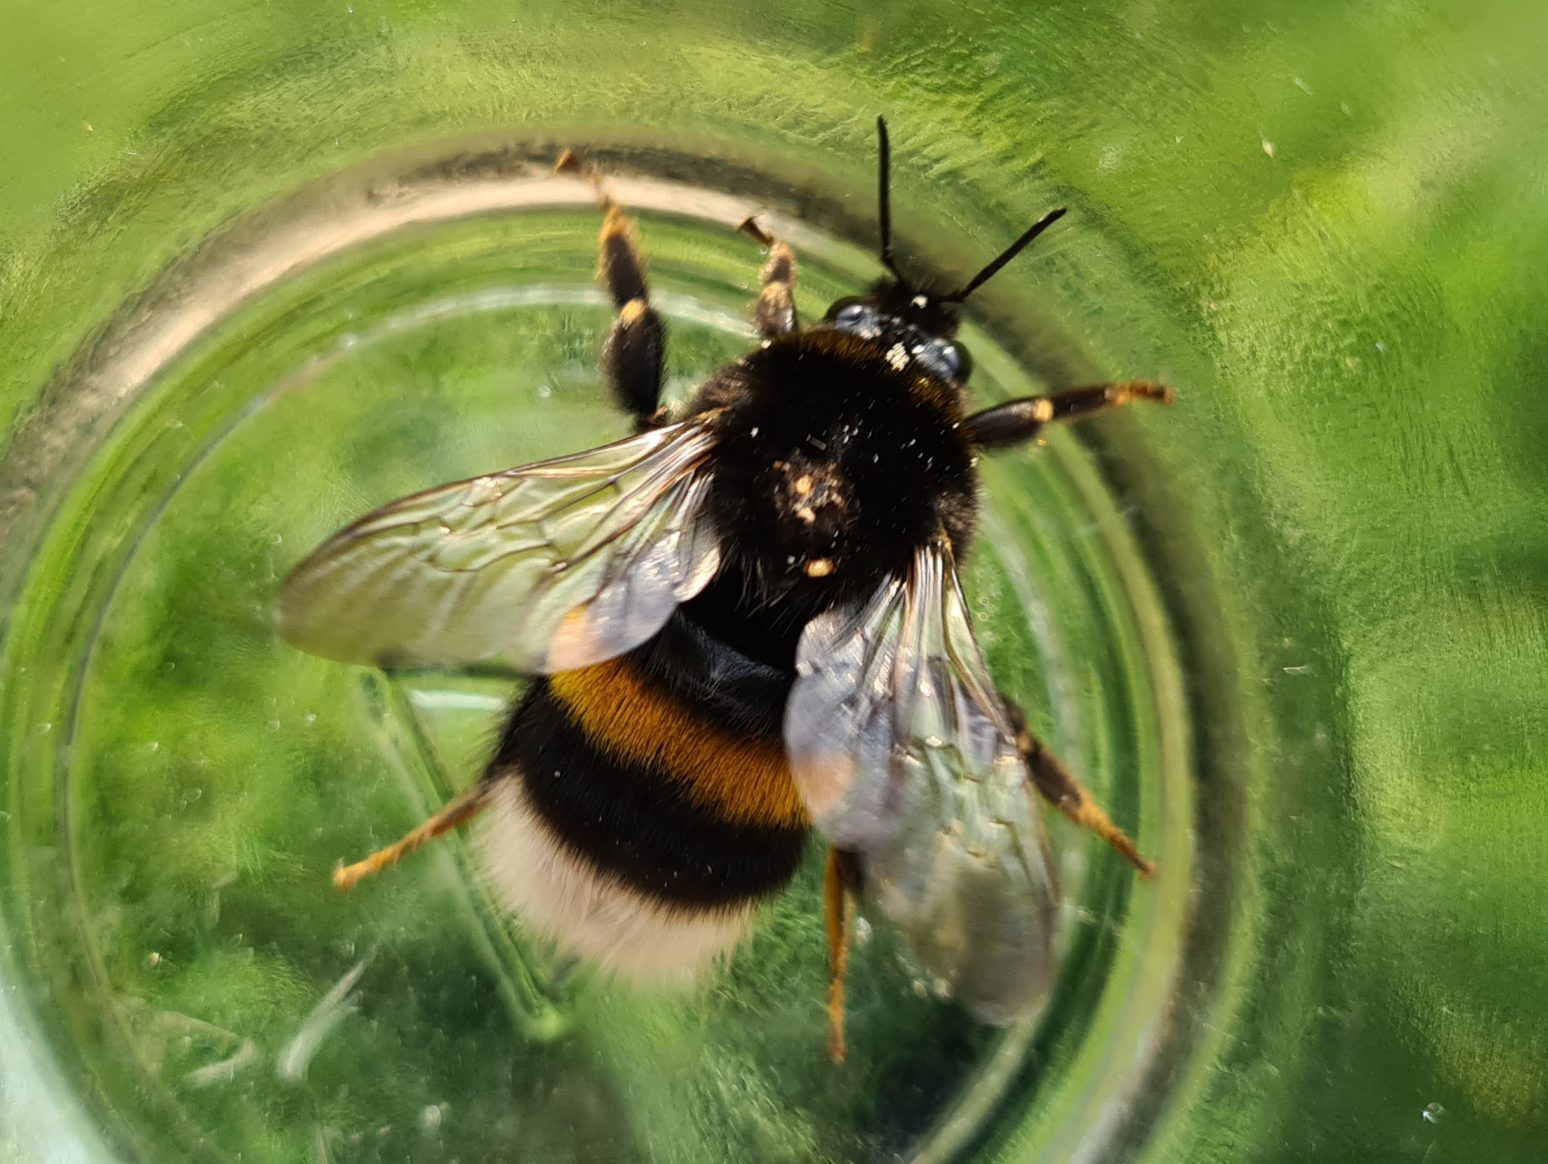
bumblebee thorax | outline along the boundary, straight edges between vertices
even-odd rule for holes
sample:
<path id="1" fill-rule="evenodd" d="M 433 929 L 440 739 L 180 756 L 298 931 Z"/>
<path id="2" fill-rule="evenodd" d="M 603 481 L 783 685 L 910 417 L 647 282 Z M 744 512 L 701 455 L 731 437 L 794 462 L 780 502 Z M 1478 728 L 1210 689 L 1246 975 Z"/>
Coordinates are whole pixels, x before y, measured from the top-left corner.
<path id="1" fill-rule="evenodd" d="M 959 390 L 922 369 L 904 364 L 877 343 L 833 329 L 821 328 L 776 339 L 757 349 L 706 386 L 698 406 L 720 408 L 714 498 L 717 523 L 731 551 L 746 560 L 748 576 L 776 587 L 807 584 L 857 590 L 869 589 L 881 575 L 903 569 L 914 549 L 944 529 L 959 546 L 971 537 L 976 483 L 971 447 L 961 429 L 963 410 Z"/>

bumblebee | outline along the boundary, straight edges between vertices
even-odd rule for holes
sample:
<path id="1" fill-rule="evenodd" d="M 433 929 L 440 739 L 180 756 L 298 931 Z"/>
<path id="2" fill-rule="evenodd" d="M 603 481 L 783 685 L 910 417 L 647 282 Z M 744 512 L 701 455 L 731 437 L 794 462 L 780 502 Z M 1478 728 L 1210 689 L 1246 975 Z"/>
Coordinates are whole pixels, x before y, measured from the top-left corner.
<path id="1" fill-rule="evenodd" d="M 861 899 L 901 931 L 918 963 L 981 1019 L 1002 1024 L 1034 1012 L 1048 996 L 1055 965 L 1057 877 L 1037 795 L 1105 839 L 1144 874 L 1150 866 L 1063 764 L 1028 731 L 1022 711 L 996 687 L 975 641 L 958 571 L 973 542 L 979 505 L 978 455 L 1033 442 L 1046 426 L 1140 399 L 1170 401 L 1170 389 L 1146 382 L 1093 385 L 969 412 L 964 392 L 972 361 L 956 337 L 960 304 L 1065 213 L 1049 212 L 959 289 L 942 292 L 908 277 L 892 257 L 887 124 L 878 118 L 880 262 L 888 273 L 863 296 L 837 300 L 818 323 L 802 327 L 794 304 L 795 254 L 751 220 L 741 226 L 767 250 L 752 318 L 762 342 L 704 382 L 678 416 L 661 407 L 665 326 L 652 306 L 634 224 L 595 178 L 602 213 L 599 275 L 617 310 L 601 361 L 615 401 L 634 418 L 636 435 L 599 448 L 435 488 L 385 505 L 332 537 L 293 571 L 278 597 L 277 629 L 291 644 L 333 660 L 384 667 L 498 665 L 534 678 L 512 708 L 483 778 L 399 842 L 334 875 L 343 888 L 480 814 L 479 859 L 501 898 L 530 928 L 622 977 L 644 982 L 691 983 L 740 942 L 762 901 L 791 882 L 814 830 L 826 845 L 829 1055 L 841 1061 L 848 916 Z"/>

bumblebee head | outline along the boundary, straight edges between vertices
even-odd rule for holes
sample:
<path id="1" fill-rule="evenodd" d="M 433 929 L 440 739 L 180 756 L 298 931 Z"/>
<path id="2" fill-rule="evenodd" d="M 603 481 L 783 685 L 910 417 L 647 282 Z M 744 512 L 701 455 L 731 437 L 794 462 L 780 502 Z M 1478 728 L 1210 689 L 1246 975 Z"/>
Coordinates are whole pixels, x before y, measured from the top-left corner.
<path id="1" fill-rule="evenodd" d="M 909 364 L 917 364 L 937 378 L 959 385 L 967 383 L 973 365 L 968 350 L 954 339 L 960 320 L 949 304 L 898 279 L 879 281 L 865 297 L 843 297 L 832 304 L 824 318 L 825 326 L 880 344 L 887 351 L 900 344 Z"/>
<path id="2" fill-rule="evenodd" d="M 890 204 L 890 145 L 885 119 L 878 116 L 879 155 L 878 184 L 879 258 L 891 277 L 878 281 L 865 296 L 840 298 L 831 305 L 824 319 L 825 325 L 889 347 L 901 342 L 905 355 L 941 379 L 959 384 L 966 383 L 972 367 L 968 353 L 954 338 L 960 324 L 958 306 L 1067 212 L 1063 207 L 1047 213 L 959 289 L 944 290 L 920 284 L 901 271 L 892 252 Z"/>

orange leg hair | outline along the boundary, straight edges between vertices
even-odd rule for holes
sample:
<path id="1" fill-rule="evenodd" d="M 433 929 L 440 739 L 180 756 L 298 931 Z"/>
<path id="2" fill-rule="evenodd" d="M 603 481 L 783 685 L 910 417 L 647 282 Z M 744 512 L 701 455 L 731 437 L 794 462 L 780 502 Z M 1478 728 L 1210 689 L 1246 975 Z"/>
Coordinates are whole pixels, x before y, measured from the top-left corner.
<path id="1" fill-rule="evenodd" d="M 1133 841 L 1114 823 L 1069 770 L 1028 728 L 1021 707 L 1001 692 L 1001 700 L 1015 731 L 1015 742 L 1034 786 L 1042 796 L 1075 823 L 1096 833 L 1147 878 L 1154 872 L 1154 866 L 1142 856 Z"/>
<path id="2" fill-rule="evenodd" d="M 762 229 L 755 219 L 750 217 L 740 224 L 739 230 L 747 234 L 768 250 L 768 258 L 760 271 L 761 292 L 753 307 L 752 318 L 760 335 L 768 338 L 796 331 L 799 325 L 793 299 L 793 289 L 796 277 L 796 259 L 792 249 Z"/>
<path id="3" fill-rule="evenodd" d="M 847 1053 L 844 1030 L 845 1008 L 845 983 L 849 957 L 847 928 L 850 898 L 858 883 L 858 871 L 853 853 L 830 848 L 827 857 L 824 880 L 824 909 L 827 940 L 828 987 L 827 1012 L 829 1034 L 826 1053 L 834 1063 L 844 1063 Z"/>
<path id="4" fill-rule="evenodd" d="M 1018 735 L 1018 746 L 1027 765 L 1033 783 L 1041 795 L 1078 825 L 1094 832 L 1126 859 L 1142 875 L 1148 877 L 1155 871 L 1153 865 L 1141 855 L 1136 845 L 1110 818 L 1104 809 L 1093 799 L 1067 767 L 1038 740 L 1023 729 Z"/>
<path id="5" fill-rule="evenodd" d="M 466 823 L 486 807 L 491 791 L 482 782 L 456 796 L 434 815 L 394 843 L 351 865 L 338 867 L 333 874 L 333 882 L 339 889 L 347 891 L 359 881 L 396 863 L 403 857 L 444 834 Z"/>

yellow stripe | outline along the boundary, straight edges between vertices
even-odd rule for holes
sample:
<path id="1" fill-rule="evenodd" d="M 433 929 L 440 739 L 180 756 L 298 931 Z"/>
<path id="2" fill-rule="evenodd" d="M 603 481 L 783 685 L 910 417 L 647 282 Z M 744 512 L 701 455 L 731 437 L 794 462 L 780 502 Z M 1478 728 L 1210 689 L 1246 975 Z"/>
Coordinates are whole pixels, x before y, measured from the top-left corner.
<path id="1" fill-rule="evenodd" d="M 684 705 L 649 684 L 623 660 L 617 659 L 551 676 L 549 687 L 596 746 L 613 756 L 655 769 L 681 784 L 691 799 L 729 820 L 762 825 L 807 825 L 811 823 L 794 785 L 782 744 L 733 734 L 703 721 Z"/>

